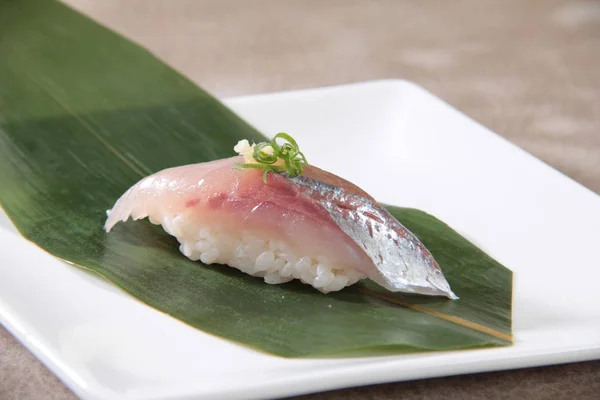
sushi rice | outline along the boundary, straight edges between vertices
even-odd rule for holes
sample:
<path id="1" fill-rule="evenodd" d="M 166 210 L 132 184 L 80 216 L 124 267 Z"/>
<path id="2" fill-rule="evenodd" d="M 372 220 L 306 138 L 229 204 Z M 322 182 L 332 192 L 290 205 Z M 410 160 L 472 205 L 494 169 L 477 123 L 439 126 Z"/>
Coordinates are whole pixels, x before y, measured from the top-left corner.
<path id="1" fill-rule="evenodd" d="M 265 238 L 249 232 L 225 232 L 218 227 L 191 223 L 189 218 L 185 218 L 183 214 L 172 216 L 163 216 L 162 220 L 158 220 L 151 217 L 150 222 L 161 225 L 166 232 L 174 236 L 180 243 L 180 251 L 190 260 L 203 262 L 205 264 L 221 264 L 230 266 L 252 276 L 263 278 L 267 284 L 280 284 L 296 279 L 315 288 L 324 293 L 338 291 L 357 282 L 367 276 L 358 271 L 333 265 L 324 257 L 313 257 L 306 255 L 293 253 L 291 246 L 283 241 Z"/>

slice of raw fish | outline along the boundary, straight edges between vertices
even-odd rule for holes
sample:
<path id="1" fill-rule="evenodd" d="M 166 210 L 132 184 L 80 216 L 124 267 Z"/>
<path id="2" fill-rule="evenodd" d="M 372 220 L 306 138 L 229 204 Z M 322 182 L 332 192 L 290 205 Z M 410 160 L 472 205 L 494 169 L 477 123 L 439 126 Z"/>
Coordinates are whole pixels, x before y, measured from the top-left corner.
<path id="1" fill-rule="evenodd" d="M 301 177 L 292 178 L 280 173 L 268 173 L 268 184 L 264 184 L 261 170 L 234 170 L 234 164 L 243 162 L 243 157 L 237 157 L 167 169 L 142 179 L 125 193 L 110 211 L 105 226 L 107 233 L 119 221 L 149 217 L 151 223 L 160 224 L 181 242 L 181 251 L 191 259 L 199 259 L 208 264 L 215 262 L 230 265 L 252 275 L 264 277 L 267 283 L 280 283 L 296 278 L 324 292 L 338 290 L 367 277 L 390 290 L 444 296 L 455 298 L 434 259 L 420 241 L 365 192 L 350 182 L 307 164 Z"/>

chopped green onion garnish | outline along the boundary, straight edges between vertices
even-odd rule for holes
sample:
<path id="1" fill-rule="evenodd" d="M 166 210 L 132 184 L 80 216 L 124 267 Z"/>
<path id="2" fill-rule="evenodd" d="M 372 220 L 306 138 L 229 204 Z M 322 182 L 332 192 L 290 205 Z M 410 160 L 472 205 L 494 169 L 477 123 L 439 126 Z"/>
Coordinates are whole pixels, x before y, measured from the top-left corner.
<path id="1" fill-rule="evenodd" d="M 295 177 L 303 173 L 304 165 L 308 163 L 305 156 L 299 149 L 297 142 L 289 135 L 285 133 L 278 133 L 269 143 L 262 142 L 255 145 L 253 150 L 252 157 L 257 163 L 234 164 L 234 167 L 238 169 L 258 169 L 263 170 L 263 182 L 267 185 L 267 176 L 268 172 L 287 172 L 291 177 Z M 273 165 L 280 159 L 283 161 L 286 166 L 278 165 Z M 281 139 L 286 142 L 282 144 L 277 143 L 277 139 Z"/>

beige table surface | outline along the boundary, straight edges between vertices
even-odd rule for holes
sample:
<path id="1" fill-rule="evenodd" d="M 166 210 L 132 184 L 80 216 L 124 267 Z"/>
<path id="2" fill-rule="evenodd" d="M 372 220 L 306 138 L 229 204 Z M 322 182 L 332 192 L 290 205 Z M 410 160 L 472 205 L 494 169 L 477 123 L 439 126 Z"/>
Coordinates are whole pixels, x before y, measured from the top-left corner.
<path id="1" fill-rule="evenodd" d="M 490 128 L 594 191 L 600 193 L 600 1 L 532 0 L 393 1 L 308 0 L 304 1 L 268 0 L 251 1 L 239 0 L 67 0 L 97 20 L 140 43 L 205 88 L 220 97 L 330 85 L 385 78 L 404 78 L 418 83 Z M 468 399 L 473 398 L 600 399 L 600 361 L 586 363 L 390 384 L 304 396 L 303 400 L 340 399 Z M 55 377 L 0 327 L 0 399 L 70 399 L 75 398 Z"/>

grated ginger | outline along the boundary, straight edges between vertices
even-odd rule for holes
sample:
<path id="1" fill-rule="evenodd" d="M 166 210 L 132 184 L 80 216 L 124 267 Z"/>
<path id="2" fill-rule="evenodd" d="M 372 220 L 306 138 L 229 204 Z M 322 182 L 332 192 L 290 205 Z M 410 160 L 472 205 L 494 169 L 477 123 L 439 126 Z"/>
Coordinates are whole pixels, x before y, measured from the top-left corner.
<path id="1" fill-rule="evenodd" d="M 244 157 L 245 163 L 256 164 L 260 164 L 254 159 L 253 154 L 256 144 L 250 145 L 248 140 L 244 139 L 238 142 L 234 147 L 234 151 L 240 155 Z M 271 146 L 267 146 L 262 149 L 262 152 L 267 154 L 272 155 L 274 151 Z M 275 163 L 269 165 L 278 166 L 284 166 L 285 164 L 284 159 L 279 158 Z"/>

